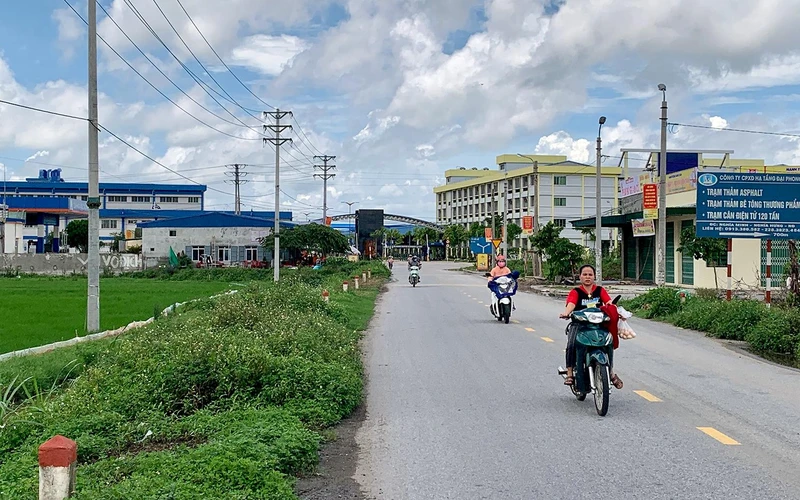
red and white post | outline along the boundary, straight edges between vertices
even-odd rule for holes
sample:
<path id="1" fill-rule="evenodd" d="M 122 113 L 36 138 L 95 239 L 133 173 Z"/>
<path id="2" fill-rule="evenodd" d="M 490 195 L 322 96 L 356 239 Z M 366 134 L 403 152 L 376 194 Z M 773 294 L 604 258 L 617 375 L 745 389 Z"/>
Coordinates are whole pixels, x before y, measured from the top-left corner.
<path id="1" fill-rule="evenodd" d="M 727 285 L 726 300 L 731 302 L 732 298 L 732 239 L 727 239 Z"/>
<path id="2" fill-rule="evenodd" d="M 767 308 L 771 308 L 771 304 L 772 270 L 771 271 L 772 264 L 772 242 L 769 238 L 766 243 L 766 280 L 765 301 Z"/>
<path id="3" fill-rule="evenodd" d="M 75 489 L 77 454 L 77 443 L 61 435 L 56 435 L 41 445 L 38 450 L 39 472 L 39 500 L 63 500 L 71 497 Z"/>

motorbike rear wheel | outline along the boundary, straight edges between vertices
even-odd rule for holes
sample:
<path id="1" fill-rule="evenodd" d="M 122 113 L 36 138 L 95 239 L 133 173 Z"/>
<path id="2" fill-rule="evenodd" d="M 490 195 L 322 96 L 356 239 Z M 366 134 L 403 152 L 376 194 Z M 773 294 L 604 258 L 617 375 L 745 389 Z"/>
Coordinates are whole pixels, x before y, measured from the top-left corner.
<path id="1" fill-rule="evenodd" d="M 594 372 L 595 387 L 594 398 L 596 410 L 599 416 L 604 416 L 608 413 L 610 385 L 609 367 L 606 365 L 593 364 L 591 368 Z"/>
<path id="2" fill-rule="evenodd" d="M 500 310 L 500 314 L 502 321 L 506 324 L 508 324 L 510 320 L 511 309 L 511 305 L 509 304 L 500 304 L 499 306 Z"/>

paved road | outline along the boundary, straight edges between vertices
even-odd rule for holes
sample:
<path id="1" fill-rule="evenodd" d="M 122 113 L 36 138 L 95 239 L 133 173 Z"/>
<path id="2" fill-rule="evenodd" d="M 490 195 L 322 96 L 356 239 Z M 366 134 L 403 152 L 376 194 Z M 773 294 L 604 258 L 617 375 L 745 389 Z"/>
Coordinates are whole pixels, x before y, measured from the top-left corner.
<path id="1" fill-rule="evenodd" d="M 454 264 L 428 263 L 423 266 L 422 283 L 415 289 L 408 286 L 402 266 L 395 269 L 397 279 L 382 298 L 367 343 L 369 377 L 366 420 L 357 436 L 360 452 L 356 477 L 369 499 L 555 499 L 578 498 L 659 499 L 800 499 L 800 372 L 774 365 L 734 351 L 714 340 L 669 326 L 637 319 L 631 320 L 640 337 L 623 342 L 616 356 L 617 369 L 626 386 L 620 391 L 612 390 L 608 416 L 598 417 L 591 398 L 579 403 L 563 385 L 555 370 L 563 361 L 565 321 L 556 319 L 564 303 L 532 294 L 517 294 L 516 324 L 503 325 L 492 318 L 487 308 L 489 292 L 482 277 L 450 271 Z"/>

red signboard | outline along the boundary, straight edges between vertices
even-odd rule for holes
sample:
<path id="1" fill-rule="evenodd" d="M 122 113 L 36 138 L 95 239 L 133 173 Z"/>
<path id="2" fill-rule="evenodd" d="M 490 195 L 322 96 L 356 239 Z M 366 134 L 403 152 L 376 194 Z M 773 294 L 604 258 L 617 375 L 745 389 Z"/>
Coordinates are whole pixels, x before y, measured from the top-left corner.
<path id="1" fill-rule="evenodd" d="M 522 219 L 522 227 L 523 231 L 527 234 L 529 234 L 533 232 L 533 216 L 523 216 Z"/>
<path id="2" fill-rule="evenodd" d="M 330 226 L 332 223 L 332 217 L 326 217 L 325 221 L 324 221 L 326 226 Z"/>
<path id="3" fill-rule="evenodd" d="M 492 228 L 488 227 L 486 227 L 484 233 L 485 231 L 485 238 L 488 239 L 492 239 L 493 235 L 492 232 Z"/>
<path id="4" fill-rule="evenodd" d="M 643 209 L 658 209 L 658 184 L 644 184 L 643 189 Z"/>

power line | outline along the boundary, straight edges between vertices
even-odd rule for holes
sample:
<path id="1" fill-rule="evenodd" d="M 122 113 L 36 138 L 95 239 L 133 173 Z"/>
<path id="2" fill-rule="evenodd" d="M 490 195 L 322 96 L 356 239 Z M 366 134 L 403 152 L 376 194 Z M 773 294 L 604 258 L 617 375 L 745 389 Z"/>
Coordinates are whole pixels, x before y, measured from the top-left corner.
<path id="1" fill-rule="evenodd" d="M 0 103 L 6 104 L 12 106 L 47 114 L 68 118 L 73 119 L 84 121 L 88 121 L 88 118 L 71 115 L 48 110 L 31 106 L 29 106 L 13 102 L 0 99 Z"/>
<path id="2" fill-rule="evenodd" d="M 170 168 L 143 152 L 104 126 L 99 124 L 99 128 L 105 131 L 128 147 L 157 165 L 194 184 L 203 185 L 203 184 L 182 174 L 181 173 Z M 232 196 L 232 194 L 209 186 L 206 186 L 208 190 L 215 191 L 228 196 Z"/>
<path id="3" fill-rule="evenodd" d="M 217 132 L 232 138 L 243 140 L 261 140 L 261 138 L 248 138 L 239 136 L 225 132 L 207 123 L 186 110 L 154 85 L 135 68 L 115 49 L 107 42 L 105 40 L 101 35 L 97 34 L 97 37 L 128 66 L 132 70 L 149 85 L 168 101 L 193 119 L 205 126 Z M 68 0 L 63 0 L 72 11 L 88 26 L 88 21 L 70 4 Z"/>
<path id="4" fill-rule="evenodd" d="M 176 0 L 187 17 L 208 46 L 217 58 L 234 78 L 254 97 L 268 108 L 273 109 L 277 109 L 263 100 L 252 91 L 229 67 L 210 43 L 194 21 L 183 5 L 180 0 Z M 258 110 L 250 110 L 256 112 Z"/>
<path id="5" fill-rule="evenodd" d="M 759 131 L 743 129 L 729 128 L 721 128 L 710 126 L 696 125 L 677 123 L 668 123 L 669 126 L 676 127 L 685 127 L 703 129 L 707 129 L 717 131 L 724 131 L 745 133 L 776 136 L 787 137 L 800 138 L 800 134 L 785 133 L 777 132 Z"/>
<path id="6" fill-rule="evenodd" d="M 167 51 L 187 73 L 206 93 L 219 106 L 236 120 L 244 127 L 254 131 L 259 134 L 262 133 L 249 125 L 248 125 L 237 116 L 229 110 L 212 95 L 206 87 L 207 85 L 175 54 L 153 28 L 130 0 L 124 0 L 125 2 L 139 20 L 161 44 Z M 194 54 L 178 33 L 178 36 L 184 44 L 188 51 L 194 56 Z M 177 34 L 177 31 L 163 12 L 161 11 L 166 20 Z M 210 72 L 200 63 L 204 70 L 210 75 Z M 238 105 L 235 101 L 231 101 L 233 104 Z M 253 118 L 257 119 L 257 117 L 250 115 Z M 156 7 L 160 9 L 157 3 Z"/>
<path id="7" fill-rule="evenodd" d="M 225 68 L 241 85 L 247 91 L 260 102 L 270 109 L 275 109 L 275 107 L 267 103 L 257 95 L 236 75 L 210 43 L 197 25 L 180 0 L 176 0 L 179 5 L 190 22 L 209 48 Z M 316 153 L 322 154 L 310 140 L 296 119 L 292 116 L 293 120 L 301 134 L 306 140 L 308 144 L 306 145 L 312 155 Z M 211 72 L 206 71 L 222 90 L 222 86 L 211 76 Z M 237 103 L 243 110 L 257 112 L 256 110 L 245 108 Z M 202 67 L 202 63 L 195 57 L 195 58 Z M 176 31 L 182 42 L 183 40 Z M 230 96 L 226 91 L 225 93 Z M 300 142 L 303 143 L 302 139 Z"/>
<path id="8" fill-rule="evenodd" d="M 201 108 L 217 118 L 227 123 L 238 126 L 242 126 L 248 128 L 252 128 L 245 125 L 242 125 L 229 120 L 215 113 L 196 100 L 183 89 L 163 71 L 156 64 L 133 40 L 102 5 L 99 1 L 97 3 L 108 18 L 131 43 L 148 62 L 166 79 L 178 90 L 184 95 Z"/>

